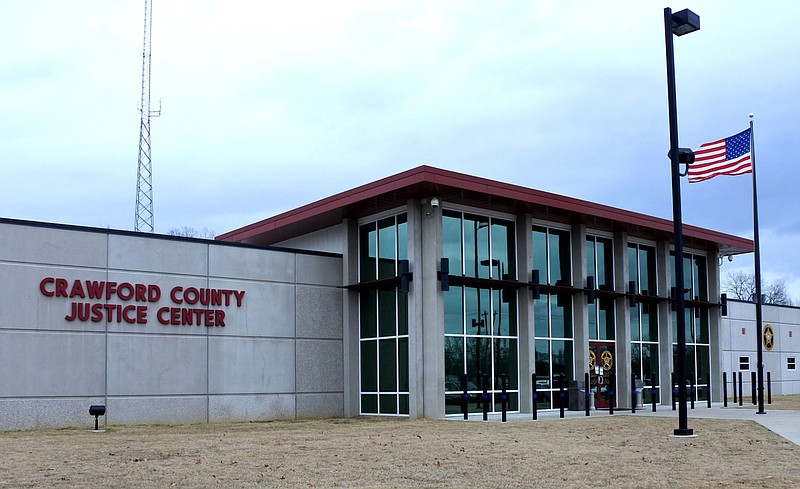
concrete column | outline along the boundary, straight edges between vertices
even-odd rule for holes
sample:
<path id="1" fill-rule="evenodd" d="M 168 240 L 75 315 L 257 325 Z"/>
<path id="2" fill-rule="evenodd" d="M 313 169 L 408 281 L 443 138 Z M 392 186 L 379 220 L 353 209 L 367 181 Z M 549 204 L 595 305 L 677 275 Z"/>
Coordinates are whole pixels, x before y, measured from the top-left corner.
<path id="1" fill-rule="evenodd" d="M 672 403 L 672 391 L 671 376 L 673 369 L 673 356 L 672 313 L 670 303 L 665 301 L 659 303 L 658 309 L 659 331 L 659 359 L 661 394 L 661 402 L 665 404 Z M 675 260 L 670 254 L 671 245 L 667 241 L 658 241 L 656 248 L 657 284 L 660 297 L 670 297 L 672 276 L 671 275 L 671 263 Z"/>
<path id="2" fill-rule="evenodd" d="M 722 379 L 722 372 L 724 368 L 724 364 L 722 352 L 721 329 L 721 308 L 716 307 L 709 309 L 709 330 L 710 352 L 710 364 L 711 382 L 710 389 L 713 401 L 721 402 L 723 400 Z M 721 293 L 720 286 L 720 278 L 719 255 L 715 250 L 707 253 L 708 298 L 709 302 L 719 302 Z"/>
<path id="3" fill-rule="evenodd" d="M 631 327 L 629 301 L 623 297 L 615 300 L 615 323 L 616 355 L 617 390 L 618 406 L 630 408 L 631 392 L 633 388 L 631 384 L 631 361 L 632 353 L 630 340 L 631 336 Z M 614 234 L 613 245 L 615 266 L 614 271 L 614 284 L 617 292 L 627 292 L 629 279 L 628 242 L 627 233 L 619 232 Z"/>
<path id="4" fill-rule="evenodd" d="M 423 415 L 428 418 L 439 418 L 445 415 L 444 390 L 444 301 L 437 275 L 442 254 L 442 221 L 441 206 L 429 212 L 426 198 L 416 204 L 419 209 L 420 233 L 420 257 L 417 261 L 421 262 L 421 279 L 415 286 L 422 291 L 421 306 L 421 323 L 417 328 L 422 334 L 422 363 L 424 370 L 422 377 Z M 451 263 L 451 270 L 459 265 Z"/>
<path id="5" fill-rule="evenodd" d="M 408 240 L 408 256 L 414 280 L 411 282 L 408 296 L 409 346 L 409 414 L 411 418 L 419 418 L 424 416 L 424 383 L 423 330 L 423 295 L 425 278 L 423 263 L 422 229 L 423 219 L 430 218 L 422 213 L 419 200 L 409 200 L 407 204 Z"/>
<path id="6" fill-rule="evenodd" d="M 357 292 L 343 289 L 343 330 L 344 414 L 345 418 L 358 416 L 360 411 L 359 368 L 359 301 Z M 353 219 L 346 219 L 342 228 L 345 235 L 344 239 L 343 268 L 343 285 L 352 284 L 358 282 L 358 222 Z"/>
<path id="7" fill-rule="evenodd" d="M 529 288 L 520 288 L 517 293 L 518 315 L 519 351 L 520 412 L 532 412 L 532 400 L 531 377 L 535 369 L 535 350 L 534 309 Z M 519 280 L 529 282 L 531 278 L 531 271 L 533 267 L 532 254 L 532 220 L 530 215 L 526 214 L 517 216 L 517 275 Z"/>
<path id="8" fill-rule="evenodd" d="M 584 380 L 584 373 L 588 371 L 589 331 L 588 310 L 585 294 L 573 294 L 573 334 L 574 346 L 573 368 L 576 379 Z M 571 229 L 572 259 L 572 282 L 574 287 L 585 287 L 588 268 L 586 253 L 586 226 L 582 224 L 574 224 Z"/>

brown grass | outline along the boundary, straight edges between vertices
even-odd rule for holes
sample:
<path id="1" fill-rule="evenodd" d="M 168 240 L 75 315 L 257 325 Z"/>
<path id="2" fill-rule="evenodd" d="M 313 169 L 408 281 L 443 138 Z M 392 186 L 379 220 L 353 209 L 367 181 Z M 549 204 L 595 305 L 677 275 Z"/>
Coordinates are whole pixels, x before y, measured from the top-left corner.
<path id="1" fill-rule="evenodd" d="M 751 421 L 690 420 L 697 438 L 676 438 L 669 436 L 677 425 L 674 418 L 596 415 L 588 418 L 551 419 L 509 423 L 449 420 L 348 419 L 171 426 L 122 426 L 109 428 L 106 433 L 93 433 L 86 429 L 74 429 L 0 433 L 0 487 L 240 487 L 263 486 L 286 487 L 604 487 L 800 487 L 800 448 Z M 800 406 L 800 395 L 776 399 L 771 408 Z"/>

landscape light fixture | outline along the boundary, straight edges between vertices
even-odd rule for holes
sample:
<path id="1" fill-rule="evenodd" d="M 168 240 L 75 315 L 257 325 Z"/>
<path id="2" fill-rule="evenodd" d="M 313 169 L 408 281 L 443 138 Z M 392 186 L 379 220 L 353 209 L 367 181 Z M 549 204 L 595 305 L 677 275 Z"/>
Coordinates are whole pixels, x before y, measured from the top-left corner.
<path id="1" fill-rule="evenodd" d="M 699 16 L 687 9 L 673 14 L 670 8 L 664 8 L 664 14 L 667 80 L 669 115 L 670 148 L 672 196 L 673 206 L 675 281 L 674 307 L 677 323 L 677 361 L 675 367 L 675 377 L 678 382 L 679 428 L 673 431 L 675 436 L 692 436 L 694 431 L 687 427 L 688 423 L 686 377 L 686 347 L 684 293 L 683 246 L 680 183 L 681 174 L 680 167 L 682 156 L 685 164 L 694 160 L 694 155 L 679 148 L 673 41 L 673 35 L 680 36 L 699 30 L 700 26 Z"/>
<path id="2" fill-rule="evenodd" d="M 106 411 L 106 405 L 91 405 L 89 409 L 89 413 L 91 416 L 95 416 L 95 423 L 93 432 L 104 432 L 105 430 L 99 429 L 99 416 L 105 415 Z"/>

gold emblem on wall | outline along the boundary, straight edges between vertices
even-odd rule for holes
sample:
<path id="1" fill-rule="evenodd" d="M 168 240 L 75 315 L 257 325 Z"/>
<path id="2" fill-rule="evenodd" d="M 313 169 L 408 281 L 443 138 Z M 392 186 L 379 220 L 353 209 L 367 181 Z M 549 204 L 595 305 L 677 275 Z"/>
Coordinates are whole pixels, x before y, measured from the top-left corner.
<path id="1" fill-rule="evenodd" d="M 764 326 L 762 338 L 763 338 L 763 346 L 767 351 L 771 351 L 774 347 L 775 337 L 773 329 L 769 324 Z"/>

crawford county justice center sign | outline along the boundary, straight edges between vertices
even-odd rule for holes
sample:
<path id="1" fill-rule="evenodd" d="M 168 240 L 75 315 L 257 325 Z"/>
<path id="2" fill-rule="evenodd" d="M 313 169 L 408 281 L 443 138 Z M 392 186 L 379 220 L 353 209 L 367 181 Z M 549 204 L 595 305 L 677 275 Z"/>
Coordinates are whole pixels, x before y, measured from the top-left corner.
<path id="1" fill-rule="evenodd" d="M 41 295 L 52 298 L 64 298 L 71 299 L 64 320 L 71 322 L 102 322 L 102 321 L 133 324 L 148 324 L 149 304 L 158 303 L 164 294 L 159 286 L 155 284 L 86 280 L 71 280 L 55 277 L 44 277 L 39 284 Z M 161 325 L 221 327 L 225 327 L 225 312 L 222 308 L 234 305 L 238 308 L 242 307 L 245 291 L 228 289 L 185 287 L 179 285 L 171 288 L 167 295 L 174 306 L 162 306 L 155 311 L 155 317 Z M 117 298 L 123 304 L 114 304 L 103 302 Z"/>

